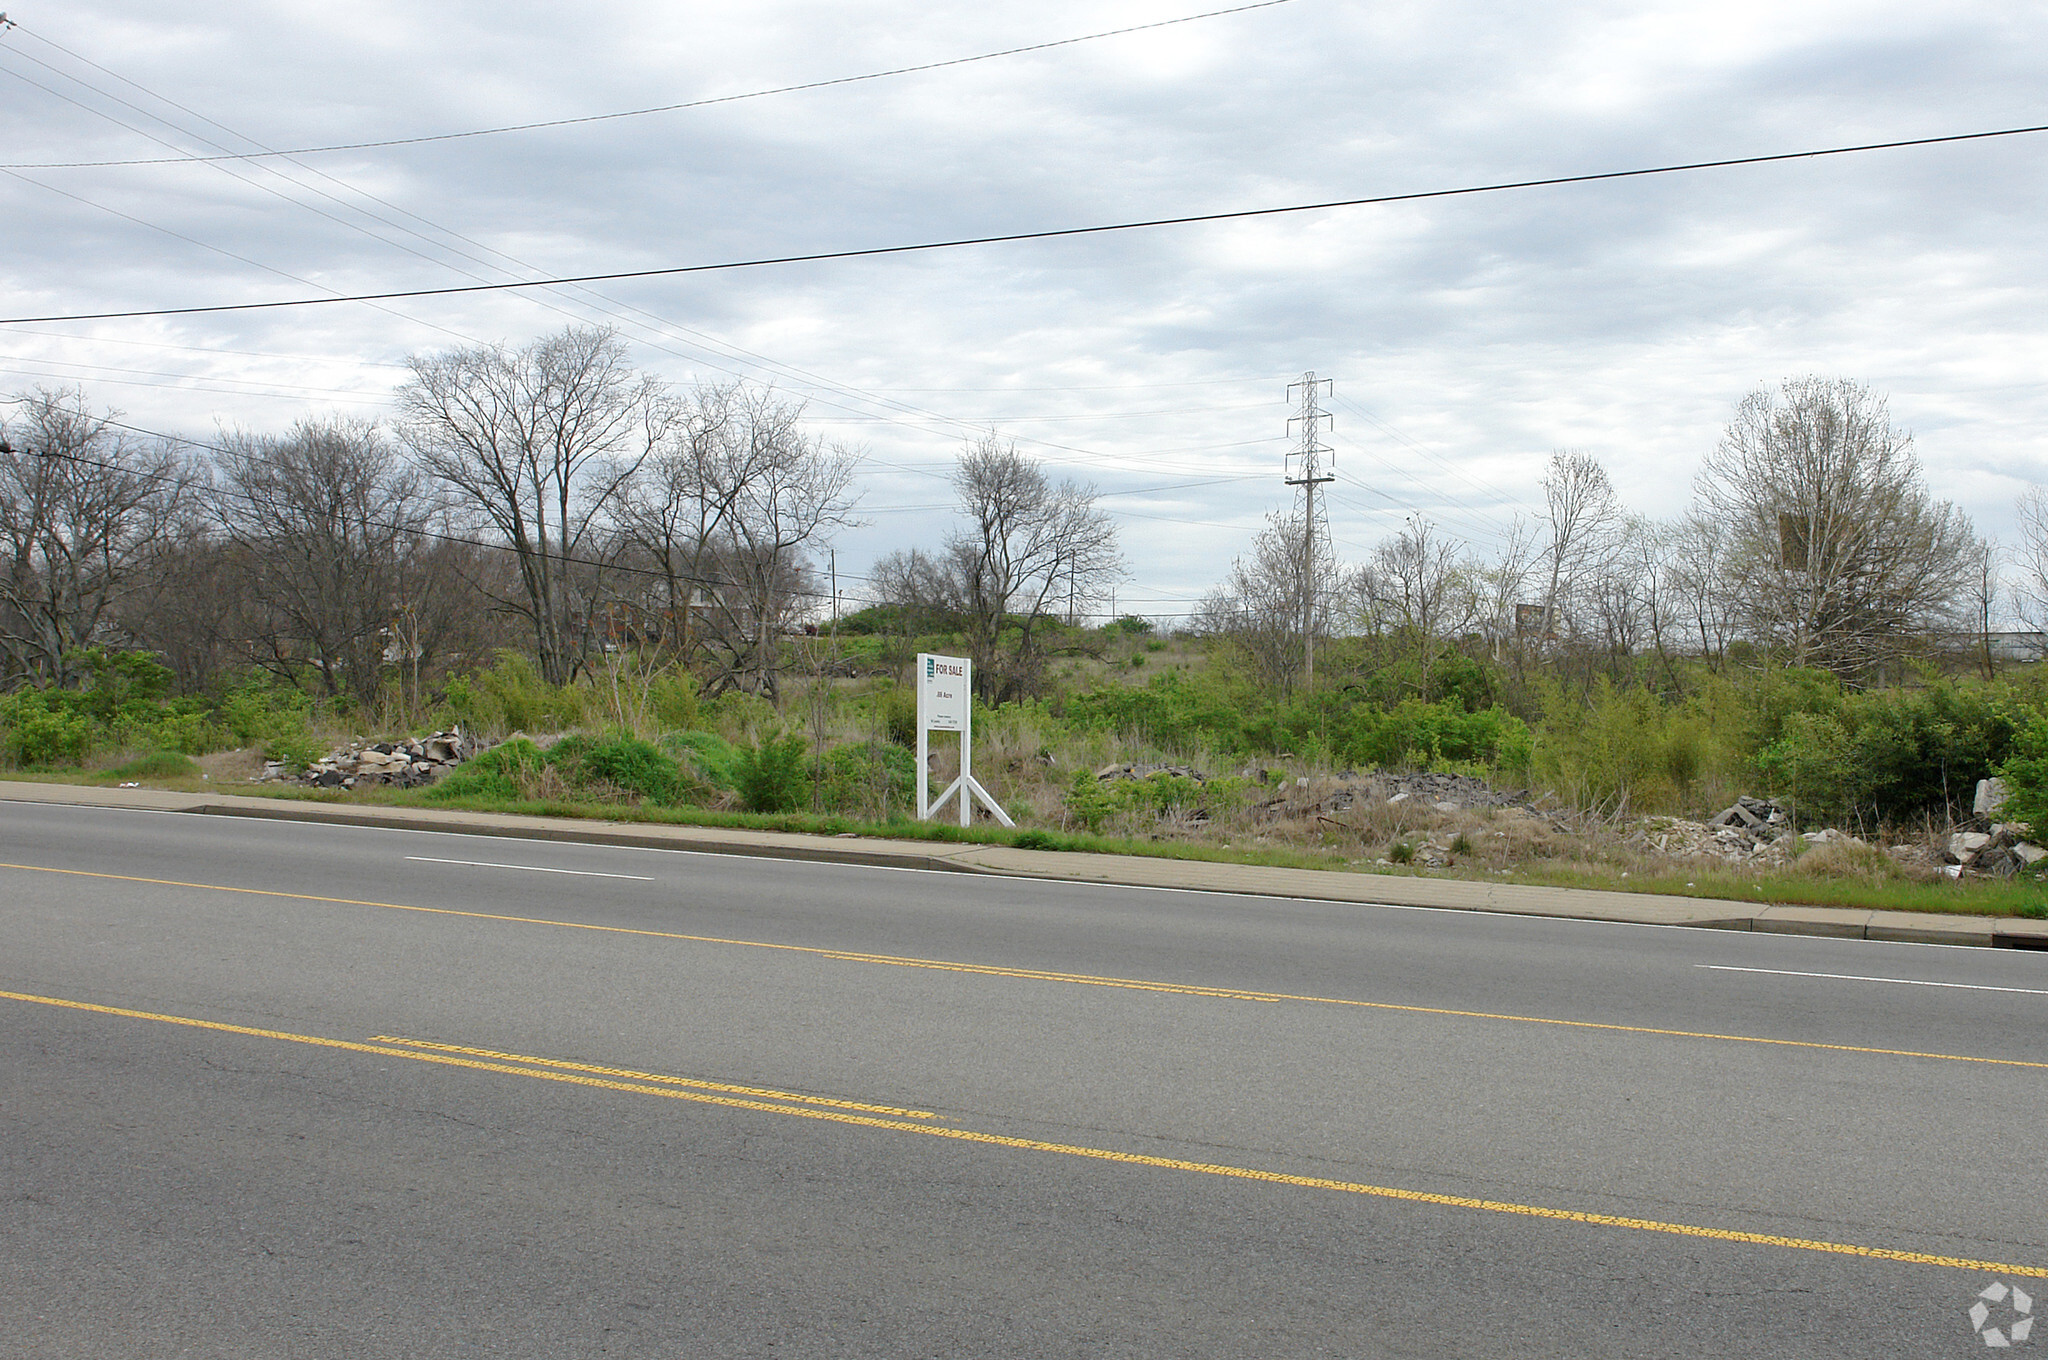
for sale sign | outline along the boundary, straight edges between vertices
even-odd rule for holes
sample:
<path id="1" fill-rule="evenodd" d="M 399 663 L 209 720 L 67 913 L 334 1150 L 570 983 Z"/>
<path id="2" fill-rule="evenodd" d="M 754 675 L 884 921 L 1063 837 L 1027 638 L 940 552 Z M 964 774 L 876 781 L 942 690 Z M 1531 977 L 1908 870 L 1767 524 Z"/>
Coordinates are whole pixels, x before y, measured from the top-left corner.
<path id="1" fill-rule="evenodd" d="M 919 726 L 921 731 L 965 732 L 970 720 L 971 666 L 969 659 L 926 654 L 918 656 L 920 684 L 918 696 Z"/>

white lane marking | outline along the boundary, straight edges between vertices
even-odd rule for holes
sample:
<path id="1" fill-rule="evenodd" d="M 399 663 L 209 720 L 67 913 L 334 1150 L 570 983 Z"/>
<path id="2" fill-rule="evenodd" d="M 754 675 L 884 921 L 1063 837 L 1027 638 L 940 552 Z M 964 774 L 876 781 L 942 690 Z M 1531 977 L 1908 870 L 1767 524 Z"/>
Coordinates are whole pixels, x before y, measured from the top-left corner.
<path id="1" fill-rule="evenodd" d="M 1694 965 L 1704 969 L 1836 980 L 1847 980 L 1907 985 L 2041 995 L 2048 995 L 2048 989 L 2036 989 L 1868 976 L 1796 971 L 1722 965 Z"/>
<path id="2" fill-rule="evenodd" d="M 418 856 L 406 856 L 410 861 L 525 871 L 646 881 L 656 881 L 653 877 L 636 875 L 590 871 L 583 871 L 535 866 Z"/>

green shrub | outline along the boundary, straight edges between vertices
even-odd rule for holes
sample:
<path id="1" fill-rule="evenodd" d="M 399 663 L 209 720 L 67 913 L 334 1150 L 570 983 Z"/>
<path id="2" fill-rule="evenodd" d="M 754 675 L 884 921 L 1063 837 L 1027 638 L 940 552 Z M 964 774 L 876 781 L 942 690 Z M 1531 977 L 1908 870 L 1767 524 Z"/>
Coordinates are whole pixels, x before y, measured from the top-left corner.
<path id="1" fill-rule="evenodd" d="M 654 677 L 648 684 L 648 707 L 652 715 L 664 730 L 697 728 L 699 721 L 698 685 L 695 676 L 679 668 Z"/>
<path id="2" fill-rule="evenodd" d="M 1351 715 L 1349 729 L 1341 738 L 1336 753 L 1347 764 L 1386 768 L 1413 765 L 1435 766 L 1446 763 L 1498 767 L 1509 779 L 1527 778 L 1533 745 L 1528 726 L 1498 706 L 1471 713 L 1450 702 L 1427 704 L 1408 699 L 1389 711 L 1361 709 Z"/>
<path id="3" fill-rule="evenodd" d="M 284 746 L 309 741 L 312 699 L 297 689 L 254 680 L 228 691 L 217 706 L 216 721 L 238 747 L 268 747 L 273 740 Z M 271 755 L 272 759 L 286 759 L 285 755 Z"/>
<path id="4" fill-rule="evenodd" d="M 31 689 L 0 696 L 0 742 L 10 764 L 29 768 L 81 764 L 91 746 L 93 723 L 87 715 L 74 709 L 75 696 Z"/>
<path id="5" fill-rule="evenodd" d="M 752 748 L 740 750 L 735 772 L 737 786 L 745 810 L 760 813 L 794 812 L 809 802 L 812 790 L 806 754 L 807 744 L 800 735 L 788 733 L 765 737 Z"/>
<path id="6" fill-rule="evenodd" d="M 1692 795 L 1692 785 L 1713 760 L 1708 727 L 1695 710 L 1683 705 L 1668 705 L 1654 693 L 1641 687 L 1621 688 L 1602 676 L 1582 699 L 1553 682 L 1542 686 L 1545 712 L 1536 732 L 1530 771 L 1569 800 L 1583 806 L 1617 805 L 1641 812 L 1676 809 Z"/>
<path id="7" fill-rule="evenodd" d="M 433 785 L 427 796 L 433 799 L 475 798 L 511 802 L 527 798 L 548 762 L 547 754 L 530 740 L 518 739 L 494 747 L 456 768 Z"/>
<path id="8" fill-rule="evenodd" d="M 108 781 L 127 781 L 201 778 L 202 771 L 186 754 L 175 751 L 159 751 L 145 755 L 99 773 L 96 777 Z"/>
<path id="9" fill-rule="evenodd" d="M 590 746 L 581 752 L 578 784 L 587 785 L 597 780 L 657 804 L 672 804 L 686 800 L 690 783 L 677 761 L 652 743 L 619 733 Z"/>
<path id="10" fill-rule="evenodd" d="M 203 709 L 196 706 L 196 701 L 179 701 L 187 707 L 168 707 L 144 721 L 128 724 L 119 735 L 124 745 L 132 746 L 141 745 L 189 755 L 201 754 L 219 748 L 221 732 Z"/>
<path id="11" fill-rule="evenodd" d="M 103 647 L 92 647 L 71 653 L 67 659 L 82 666 L 88 675 L 78 693 L 81 710 L 99 722 L 110 724 L 131 704 L 151 706 L 169 694 L 176 676 L 151 653 L 136 651 L 113 651 Z"/>
<path id="12" fill-rule="evenodd" d="M 1198 780 L 1162 771 L 1137 779 L 1101 780 L 1085 769 L 1076 771 L 1065 798 L 1067 815 L 1090 831 L 1098 831 L 1111 817 L 1131 812 L 1151 818 L 1182 816 L 1198 811 L 1215 815 L 1243 807 L 1251 783 L 1237 779 Z"/>
<path id="13" fill-rule="evenodd" d="M 1756 754 L 1755 765 L 1772 793 L 1787 797 L 1804 817 L 1833 818 L 1854 805 L 1865 782 L 1849 734 L 1833 714 L 1793 713 L 1783 721 L 1778 739 Z"/>
<path id="14" fill-rule="evenodd" d="M 2019 728 L 2013 740 L 2011 753 L 1997 771 L 2008 787 L 2008 802 L 2003 814 L 2010 819 L 2027 822 L 2040 834 L 2048 834 L 2048 713 L 2036 712 Z"/>
<path id="15" fill-rule="evenodd" d="M 491 736 L 515 730 L 549 732 L 572 726 L 582 719 L 586 708 L 585 693 L 574 685 L 550 686 L 540 676 L 534 663 L 521 653 L 501 649 L 493 666 L 466 676 L 451 676 L 445 685 L 446 703 L 451 714 L 466 729 Z"/>
<path id="16" fill-rule="evenodd" d="M 1090 770 L 1076 770 L 1065 797 L 1065 809 L 1069 817 L 1091 832 L 1099 831 L 1104 822 L 1127 807 L 1127 803 L 1121 792 L 1121 781 L 1111 782 L 1101 781 Z"/>
<path id="17" fill-rule="evenodd" d="M 665 734 L 660 740 L 661 747 L 678 760 L 688 771 L 713 788 L 727 790 L 737 789 L 740 749 L 715 733 L 699 731 L 684 731 Z"/>
<path id="18" fill-rule="evenodd" d="M 2013 755 L 2019 724 L 1998 693 L 1984 686 L 1962 686 L 1939 680 L 1918 690 L 1890 689 L 1843 695 L 1819 712 L 1789 712 L 1781 720 L 1777 737 L 1758 751 L 1753 762 L 1773 792 L 1789 793 L 1807 819 L 1897 824 L 1926 816 L 1966 815 L 1975 783 Z"/>
<path id="19" fill-rule="evenodd" d="M 917 703 L 914 686 L 891 685 L 877 694 L 874 701 L 879 708 L 884 732 L 890 742 L 905 748 L 914 748 L 917 739 L 916 722 Z"/>
<path id="20" fill-rule="evenodd" d="M 835 748 L 816 759 L 811 776 L 816 780 L 825 811 L 883 818 L 891 811 L 908 808 L 915 794 L 915 753 L 893 743 L 853 743 Z"/>

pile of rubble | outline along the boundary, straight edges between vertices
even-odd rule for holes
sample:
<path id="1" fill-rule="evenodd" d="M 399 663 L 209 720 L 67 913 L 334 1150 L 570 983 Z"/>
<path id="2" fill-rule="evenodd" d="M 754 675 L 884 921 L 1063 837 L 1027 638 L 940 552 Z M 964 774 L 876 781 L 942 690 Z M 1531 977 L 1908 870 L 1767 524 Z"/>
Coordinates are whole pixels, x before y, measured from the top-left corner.
<path id="1" fill-rule="evenodd" d="M 1260 815 L 1304 817 L 1325 816 L 1362 806 L 1411 803 L 1449 814 L 1469 808 L 1515 808 L 1535 812 L 1526 792 L 1502 792 L 1471 776 L 1437 772 L 1416 772 L 1401 774 L 1377 773 L 1362 777 L 1341 777 L 1332 784 L 1297 778 L 1292 789 L 1253 807 Z"/>
<path id="2" fill-rule="evenodd" d="M 266 780 L 289 780 L 317 787 L 348 788 L 377 786 L 416 787 L 432 783 L 454 766 L 479 754 L 486 747 L 458 728 L 423 737 L 390 742 L 366 743 L 359 739 L 334 751 L 296 772 L 282 762 L 268 762 L 261 777 Z"/>
<path id="3" fill-rule="evenodd" d="M 1502 792 L 1475 777 L 1441 772 L 1415 772 L 1403 774 L 1381 774 L 1370 777 L 1365 784 L 1387 803 L 1398 803 L 1413 799 L 1425 801 L 1443 811 L 1489 807 L 1517 807 L 1534 811 L 1527 791 Z"/>
<path id="4" fill-rule="evenodd" d="M 1207 782 L 1207 776 L 1195 768 L 1179 765 L 1124 762 L 1107 765 L 1095 772 L 1097 780 L 1103 782 L 1123 780 L 1137 780 L 1159 775 L 1187 778 L 1198 784 Z"/>
<path id="5" fill-rule="evenodd" d="M 1961 877 L 1964 872 L 2001 876 L 2008 876 L 2024 870 L 2039 870 L 2048 859 L 2048 849 L 2027 841 L 2031 829 L 2024 823 L 1993 823 L 1988 832 L 1960 831 L 1951 834 L 1945 846 L 1947 863 L 1941 869 L 1951 877 Z"/>
<path id="6" fill-rule="evenodd" d="M 1732 863 L 1755 864 L 1761 867 L 1789 859 L 1792 846 L 1785 838 L 1792 825 L 1790 809 L 1774 801 L 1745 796 L 1705 822 L 1669 817 L 1648 818 L 1636 824 L 1630 838 L 1644 849 L 1679 858 L 1706 856 Z"/>
<path id="7" fill-rule="evenodd" d="M 1745 796 L 1705 823 L 1661 816 L 1647 819 L 1635 825 L 1630 839 L 1642 848 L 1677 858 L 1708 856 L 1730 863 L 1762 867 L 1789 862 L 1804 845 L 1845 844 L 1862 848 L 1869 843 L 1840 829 L 1828 828 L 1792 835 L 1791 809 L 1777 802 Z M 1991 821 L 2006 800 L 2002 782 L 1988 779 L 1979 783 L 1974 811 L 1985 830 L 1958 830 L 1937 846 L 1906 843 L 1883 846 L 1884 853 L 1901 863 L 1959 878 L 1965 874 L 2009 876 L 2017 872 L 2048 870 L 2048 849 L 2029 842 L 2030 828 L 2024 823 Z"/>

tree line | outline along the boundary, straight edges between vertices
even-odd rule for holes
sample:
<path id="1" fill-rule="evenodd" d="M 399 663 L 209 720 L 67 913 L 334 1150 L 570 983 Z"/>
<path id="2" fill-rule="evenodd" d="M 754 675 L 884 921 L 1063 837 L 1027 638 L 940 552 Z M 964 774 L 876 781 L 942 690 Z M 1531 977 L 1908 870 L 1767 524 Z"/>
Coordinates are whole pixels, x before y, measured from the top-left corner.
<path id="1" fill-rule="evenodd" d="M 675 390 L 633 367 L 625 344 L 610 330 L 573 327 L 517 348 L 498 343 L 412 357 L 390 420 L 308 419 L 279 434 L 232 431 L 205 445 L 144 434 L 93 408 L 82 391 L 39 390 L 14 397 L 0 437 L 0 686 L 76 687 L 88 679 L 93 646 L 155 652 L 191 691 L 253 669 L 350 704 L 372 701 L 394 677 L 415 701 L 437 674 L 511 645 L 529 653 L 548 684 L 563 685 L 596 658 L 621 649 L 661 652 L 696 669 L 706 690 L 778 695 L 788 635 L 827 612 L 818 556 L 836 531 L 856 523 L 858 453 L 807 431 L 800 404 L 740 382 Z M 958 527 L 875 567 L 868 597 L 967 634 L 990 700 L 1027 692 L 1040 676 L 1045 652 L 1032 621 L 1093 607 L 1121 569 L 1113 527 L 1089 488 L 1053 479 L 993 433 L 964 450 L 953 478 L 963 514 Z"/>
<path id="2" fill-rule="evenodd" d="M 573 327 L 517 348 L 501 343 L 414 356 L 389 420 L 308 419 L 279 434 L 231 430 L 203 446 L 144 434 L 91 407 L 83 392 L 39 390 L 16 397 L 0 431 L 0 686 L 79 686 L 91 672 L 86 649 L 106 645 L 157 653 L 190 691 L 254 670 L 351 704 L 370 701 L 395 679 L 415 704 L 444 671 L 517 646 L 555 686 L 617 649 L 656 651 L 695 669 L 705 690 L 779 695 L 791 635 L 835 604 L 819 560 L 834 533 L 857 522 L 859 454 L 807 431 L 800 403 L 740 382 L 675 390 L 639 370 L 611 330 Z M 1927 489 L 1908 434 L 1892 424 L 1883 397 L 1851 382 L 1811 378 L 1750 394 L 1697 474 L 1693 505 L 1666 523 L 1627 512 L 1597 458 L 1567 449 L 1549 457 L 1540 516 L 1515 518 L 1485 558 L 1420 514 L 1354 565 L 1310 548 L 1298 515 L 1276 513 L 1192 620 L 1280 694 L 1299 685 L 1305 634 L 1359 640 L 1363 665 L 1395 666 L 1416 698 L 1443 698 L 1474 660 L 1520 679 L 1529 669 L 1640 674 L 1645 664 L 1681 685 L 1677 659 L 1762 655 L 1869 684 L 1944 637 L 1973 636 L 1989 670 L 1988 636 L 1996 617 L 2048 618 L 2048 500 L 2035 488 L 2019 501 L 2020 545 L 2006 553 Z M 1058 479 L 993 431 L 965 446 L 952 473 L 957 520 L 874 563 L 859 595 L 903 636 L 949 633 L 975 659 L 980 696 L 993 703 L 1043 692 L 1052 662 L 1125 573 L 1114 524 L 1090 486 Z"/>
<path id="3" fill-rule="evenodd" d="M 1847 380 L 1807 378 L 1752 392 L 1741 404 L 1695 478 L 1693 504 L 1674 520 L 1659 522 L 1624 509 L 1601 462 L 1585 452 L 1562 450 L 1549 456 L 1540 517 L 1514 519 L 1486 558 L 1420 514 L 1349 568 L 1311 546 L 1299 513 L 1278 513 L 1203 606 L 1200 625 L 1233 645 L 1247 664 L 1283 691 L 1298 683 L 1305 632 L 1358 636 L 1401 665 L 1418 698 L 1437 699 L 1461 655 L 1481 657 L 1519 677 L 1529 668 L 1634 675 L 1646 662 L 1677 687 L 1679 656 L 1723 666 L 1732 653 L 1827 671 L 1857 685 L 1899 676 L 1904 661 L 1964 637 L 1988 672 L 1994 665 L 1989 636 L 2002 616 L 2015 615 L 2037 630 L 2048 625 L 2048 501 L 2033 487 L 2018 502 L 2021 544 L 2012 554 L 1976 533 L 1967 515 L 1929 493 L 1908 433 L 1892 424 L 1884 397 Z"/>

